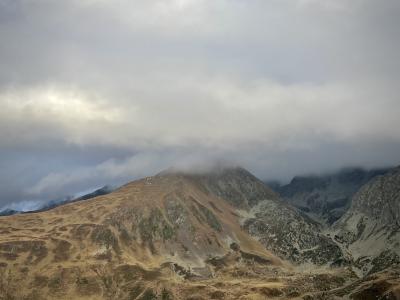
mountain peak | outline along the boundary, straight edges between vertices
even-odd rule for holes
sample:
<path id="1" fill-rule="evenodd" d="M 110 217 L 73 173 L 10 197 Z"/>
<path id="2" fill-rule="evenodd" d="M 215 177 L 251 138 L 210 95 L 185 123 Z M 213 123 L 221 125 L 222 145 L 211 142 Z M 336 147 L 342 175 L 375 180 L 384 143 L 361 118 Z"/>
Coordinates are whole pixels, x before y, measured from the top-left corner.
<path id="1" fill-rule="evenodd" d="M 175 168 L 171 168 L 158 174 L 157 176 L 163 176 L 174 175 L 181 176 L 200 186 L 204 191 L 225 199 L 236 208 L 247 209 L 254 206 L 258 203 L 264 200 L 278 200 L 278 195 L 274 192 L 255 176 L 243 167 L 237 166 L 216 165 L 201 171 L 183 170 Z"/>

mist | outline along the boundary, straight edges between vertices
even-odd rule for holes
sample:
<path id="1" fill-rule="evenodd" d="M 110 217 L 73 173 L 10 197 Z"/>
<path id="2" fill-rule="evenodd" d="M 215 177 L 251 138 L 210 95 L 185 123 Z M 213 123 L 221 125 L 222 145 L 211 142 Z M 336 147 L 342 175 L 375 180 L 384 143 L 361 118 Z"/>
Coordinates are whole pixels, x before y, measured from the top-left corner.
<path id="1" fill-rule="evenodd" d="M 400 161 L 399 101 L 398 88 L 400 77 L 400 2 L 393 0 L 379 2 L 370 0 L 349 2 L 344 0 L 223 1 L 184 0 L 158 1 L 106 1 L 98 0 L 50 1 L 0 0 L 0 146 L 0 206 L 16 207 L 22 203 L 36 203 L 75 194 L 108 184 L 117 185 L 142 177 L 156 174 L 172 166 L 194 171 L 202 171 L 220 163 L 245 167 L 261 179 L 287 181 L 295 175 L 330 172 L 348 166 L 374 167 L 399 165 Z"/>

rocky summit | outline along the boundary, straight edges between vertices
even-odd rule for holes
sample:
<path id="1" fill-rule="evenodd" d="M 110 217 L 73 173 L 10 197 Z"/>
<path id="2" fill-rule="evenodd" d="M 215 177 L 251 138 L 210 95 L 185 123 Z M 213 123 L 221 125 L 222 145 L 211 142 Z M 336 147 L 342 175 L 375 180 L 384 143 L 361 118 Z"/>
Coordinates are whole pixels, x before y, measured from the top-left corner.
<path id="1" fill-rule="evenodd" d="M 398 169 L 362 188 L 352 201 L 351 209 L 327 232 L 326 228 L 282 199 L 272 190 L 243 168 L 218 168 L 208 172 L 196 173 L 171 169 L 154 176 L 131 182 L 109 193 L 86 200 L 73 202 L 46 211 L 0 217 L 0 299 L 198 299 L 397 299 L 400 295 L 399 269 L 394 256 L 398 251 L 398 186 Z M 368 254 L 369 261 L 377 260 L 367 272 L 360 272 L 367 265 L 363 259 L 368 253 L 354 252 L 367 237 L 384 238 L 385 242 L 375 256 Z M 372 199 L 379 199 L 380 205 L 375 205 Z"/>
<path id="2" fill-rule="evenodd" d="M 365 184 L 377 176 L 385 174 L 389 170 L 385 168 L 379 169 L 365 170 L 361 168 L 346 168 L 334 173 L 323 175 L 295 176 L 287 185 L 281 185 L 277 182 L 272 182 L 271 186 L 284 200 L 320 223 L 330 225 L 339 219 L 347 210 L 351 204 L 351 199 L 356 192 Z"/>

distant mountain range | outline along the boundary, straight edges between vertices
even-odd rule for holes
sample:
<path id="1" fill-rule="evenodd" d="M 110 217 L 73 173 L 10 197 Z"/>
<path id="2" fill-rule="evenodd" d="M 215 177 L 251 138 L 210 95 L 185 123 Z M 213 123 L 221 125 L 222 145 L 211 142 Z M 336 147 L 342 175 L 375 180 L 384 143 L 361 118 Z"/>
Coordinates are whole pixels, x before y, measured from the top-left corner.
<path id="1" fill-rule="evenodd" d="M 365 184 L 377 176 L 387 173 L 391 169 L 387 168 L 369 170 L 365 170 L 361 168 L 347 168 L 335 173 L 324 175 L 297 176 L 293 178 L 289 184 L 281 185 L 277 181 L 265 182 L 275 191 L 288 203 L 303 211 L 310 217 L 323 224 L 331 225 L 336 221 L 346 212 L 350 205 L 352 196 Z"/>
<path id="2" fill-rule="evenodd" d="M 28 213 L 45 211 L 68 203 L 73 202 L 84 200 L 87 200 L 98 196 L 105 195 L 112 192 L 114 188 L 110 186 L 105 186 L 103 187 L 98 189 L 92 192 L 79 197 L 74 197 L 70 196 L 62 198 L 63 199 L 53 200 L 47 202 L 38 208 L 38 209 L 26 211 L 11 209 L 7 208 L 1 211 L 0 212 L 0 216 L 6 216 L 24 213 Z"/>
<path id="3" fill-rule="evenodd" d="M 271 182 L 271 186 L 282 198 L 287 203 L 292 205 L 323 226 L 322 232 L 333 240 L 342 250 L 343 256 L 348 258 L 354 269 L 364 274 L 374 273 L 383 269 L 400 264 L 400 167 L 392 168 L 366 170 L 359 168 L 348 168 L 332 174 L 319 176 L 296 176 L 288 185 L 281 185 L 277 182 Z"/>

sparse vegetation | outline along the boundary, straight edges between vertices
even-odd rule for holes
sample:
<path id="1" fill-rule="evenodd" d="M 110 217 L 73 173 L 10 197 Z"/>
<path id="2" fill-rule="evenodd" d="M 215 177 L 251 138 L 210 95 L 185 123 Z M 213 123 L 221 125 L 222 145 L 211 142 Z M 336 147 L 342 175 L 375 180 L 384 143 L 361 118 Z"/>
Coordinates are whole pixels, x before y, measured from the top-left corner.
<path id="1" fill-rule="evenodd" d="M 18 290 L 17 281 L 12 271 L 2 268 L 0 268 L 0 300 L 17 300 L 19 299 L 18 294 L 19 294 Z"/>
<path id="2" fill-rule="evenodd" d="M 118 231 L 120 232 L 120 239 L 125 245 L 129 245 L 130 244 L 132 239 L 129 234 L 126 228 L 122 228 Z"/>
<path id="3" fill-rule="evenodd" d="M 166 224 L 168 223 L 164 224 L 163 230 L 162 232 L 163 240 L 168 240 L 172 239 L 172 238 L 175 234 L 175 232 L 173 228 L 168 224 Z"/>
<path id="4" fill-rule="evenodd" d="M 161 293 L 161 300 L 171 300 L 173 299 L 171 294 L 168 290 L 164 288 Z"/>
<path id="5" fill-rule="evenodd" d="M 148 217 L 143 217 L 140 221 L 138 225 L 139 232 L 141 237 L 141 239 L 144 243 L 148 245 L 153 253 L 156 253 L 156 249 L 154 247 L 154 242 L 158 240 L 162 240 L 164 241 L 172 239 L 176 233 L 174 229 L 166 220 L 160 209 L 152 209 Z"/>
<path id="6" fill-rule="evenodd" d="M 48 251 L 46 247 L 45 242 L 41 241 L 15 241 L 9 242 L 0 243 L 0 257 L 3 257 L 8 260 L 17 260 L 21 254 L 28 253 L 26 260 L 27 263 L 31 263 L 35 264 L 41 261 L 45 257 L 47 256 Z"/>
<path id="7" fill-rule="evenodd" d="M 131 299 L 135 299 L 143 292 L 144 288 L 141 284 L 135 284 L 134 287 L 129 290 L 129 298 Z"/>
<path id="8" fill-rule="evenodd" d="M 57 247 L 53 250 L 54 254 L 54 260 L 57 262 L 64 261 L 68 259 L 70 254 L 69 251 L 71 247 L 71 243 L 67 242 L 69 241 L 61 240 L 55 240 L 56 246 Z"/>
<path id="9" fill-rule="evenodd" d="M 213 212 L 203 205 L 197 202 L 196 203 L 197 205 L 200 210 L 205 217 L 205 219 L 208 225 L 212 228 L 219 232 L 222 231 L 222 227 L 216 216 L 212 213 Z"/>
<path id="10" fill-rule="evenodd" d="M 116 249 L 118 248 L 118 241 L 117 239 L 111 230 L 105 226 L 96 226 L 93 230 L 91 236 L 92 241 L 100 245 L 104 245 L 108 250 L 111 246 L 111 248 Z"/>
<path id="11" fill-rule="evenodd" d="M 62 279 L 60 275 L 61 274 L 56 274 L 54 277 L 50 278 L 47 285 L 51 291 L 56 292 L 56 291 L 61 289 L 62 287 Z"/>
<path id="12" fill-rule="evenodd" d="M 115 273 L 111 264 L 107 264 L 105 265 L 101 265 L 91 266 L 92 271 L 94 272 L 98 279 L 101 284 L 103 293 L 103 297 L 109 300 L 121 299 L 122 291 L 120 286 L 120 282 Z"/>
<path id="13" fill-rule="evenodd" d="M 142 300 L 157 300 L 157 294 L 152 291 L 151 289 L 147 289 L 139 299 Z"/>

